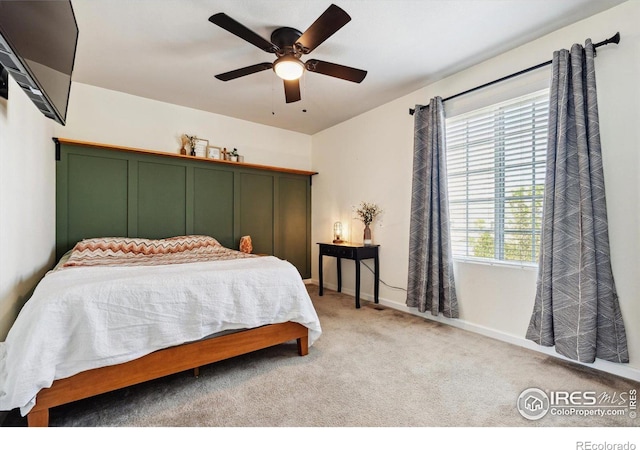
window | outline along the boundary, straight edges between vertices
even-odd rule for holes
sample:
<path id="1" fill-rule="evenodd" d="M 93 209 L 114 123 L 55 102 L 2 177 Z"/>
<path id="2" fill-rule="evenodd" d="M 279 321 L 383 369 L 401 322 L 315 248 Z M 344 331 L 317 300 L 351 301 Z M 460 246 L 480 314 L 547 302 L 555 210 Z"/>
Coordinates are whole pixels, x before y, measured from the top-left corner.
<path id="1" fill-rule="evenodd" d="M 541 226 L 547 139 L 548 107 L 548 89 L 539 92 L 447 119 L 446 124 L 448 179 L 452 249 L 454 257 L 465 259 L 477 258 L 504 261 L 537 262 Z"/>

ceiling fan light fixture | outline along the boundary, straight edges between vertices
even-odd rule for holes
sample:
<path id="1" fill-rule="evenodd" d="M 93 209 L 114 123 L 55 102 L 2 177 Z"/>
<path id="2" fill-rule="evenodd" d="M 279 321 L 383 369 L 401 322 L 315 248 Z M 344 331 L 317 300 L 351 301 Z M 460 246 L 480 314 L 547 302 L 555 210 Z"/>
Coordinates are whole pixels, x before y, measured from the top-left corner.
<path id="1" fill-rule="evenodd" d="M 367 73 L 366 71 L 325 61 L 311 59 L 304 62 L 300 60 L 301 56 L 307 55 L 334 34 L 351 20 L 350 16 L 338 6 L 332 4 L 303 32 L 291 27 L 280 27 L 273 30 L 269 41 L 224 13 L 218 13 L 209 17 L 209 21 L 269 54 L 274 54 L 277 59 L 273 62 L 263 62 L 216 75 L 215 78 L 225 82 L 273 68 L 277 76 L 283 80 L 286 104 L 301 101 L 301 94 L 299 78 L 307 71 L 356 83 L 362 82 Z"/>
<path id="2" fill-rule="evenodd" d="M 302 75 L 304 71 L 304 65 L 299 59 L 294 56 L 290 55 L 286 55 L 281 57 L 274 63 L 273 68 L 275 72 L 281 79 L 286 80 L 295 80 L 299 79 Z"/>

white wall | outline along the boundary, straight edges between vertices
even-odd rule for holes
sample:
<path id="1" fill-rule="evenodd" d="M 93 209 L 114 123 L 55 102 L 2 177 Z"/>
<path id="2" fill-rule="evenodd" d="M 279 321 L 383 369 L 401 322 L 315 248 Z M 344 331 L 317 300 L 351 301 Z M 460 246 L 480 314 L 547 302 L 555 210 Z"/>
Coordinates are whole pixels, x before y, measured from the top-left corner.
<path id="1" fill-rule="evenodd" d="M 351 207 L 362 201 L 376 202 L 385 211 L 380 220 L 373 223 L 373 242 L 381 245 L 381 279 L 388 284 L 406 289 L 408 264 L 409 227 L 413 139 L 413 119 L 407 111 L 417 104 L 424 104 L 437 94 L 444 98 L 550 59 L 553 51 L 592 38 L 595 43 L 621 31 L 621 44 L 599 48 L 596 66 L 613 269 L 626 327 L 631 361 L 627 366 L 597 360 L 593 367 L 640 380 L 640 329 L 636 326 L 640 318 L 640 278 L 638 274 L 640 258 L 640 165 L 639 161 L 640 127 L 640 32 L 637 24 L 640 20 L 640 2 L 631 1 L 541 38 L 313 136 L 313 170 L 320 172 L 314 177 L 312 242 L 330 241 L 333 222 L 340 220 L 350 226 L 354 241 L 362 241 L 362 224 L 352 218 Z M 524 346 L 557 355 L 524 339 L 535 297 L 536 269 L 457 262 L 455 268 L 460 307 L 460 320 L 440 320 Z M 418 314 L 416 309 L 405 307 L 406 292 L 381 284 L 381 303 Z M 336 287 L 335 260 L 324 258 L 325 287 Z M 343 291 L 354 293 L 353 265 L 346 261 L 343 265 Z M 362 283 L 363 297 L 372 299 L 372 275 L 364 270 Z M 317 247 L 313 245 L 313 278 L 317 281 Z M 496 86 L 496 99 L 513 85 Z M 487 97 L 481 91 L 476 98 Z M 427 47 L 425 54 L 417 57 L 429 57 Z"/>
<path id="2" fill-rule="evenodd" d="M 71 91 L 67 126 L 56 126 L 55 132 L 57 137 L 173 153 L 179 153 L 181 146 L 181 137 L 184 133 L 209 140 L 210 145 L 232 148 L 237 148 L 239 153 L 245 157 L 245 162 L 306 170 L 311 170 L 311 136 L 207 112 L 74 82 Z"/>
<path id="3" fill-rule="evenodd" d="M 44 117 L 16 83 L 9 76 L 9 100 L 0 99 L 0 341 L 4 341 L 10 327 L 30 292 L 53 262 L 55 243 L 55 148 L 52 141 L 54 122 Z"/>

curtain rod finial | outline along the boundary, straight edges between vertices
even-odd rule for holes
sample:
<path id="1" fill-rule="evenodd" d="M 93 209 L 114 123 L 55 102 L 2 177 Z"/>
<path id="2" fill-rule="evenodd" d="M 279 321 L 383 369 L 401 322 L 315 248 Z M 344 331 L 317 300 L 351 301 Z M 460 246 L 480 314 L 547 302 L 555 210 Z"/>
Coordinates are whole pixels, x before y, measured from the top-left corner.
<path id="1" fill-rule="evenodd" d="M 616 32 L 616 34 L 610 38 L 598 43 L 593 45 L 595 48 L 606 45 L 611 44 L 619 44 L 620 40 L 620 32 Z"/>
<path id="2" fill-rule="evenodd" d="M 611 38 L 611 42 L 617 44 L 619 44 L 620 40 L 620 32 L 618 32 Z"/>

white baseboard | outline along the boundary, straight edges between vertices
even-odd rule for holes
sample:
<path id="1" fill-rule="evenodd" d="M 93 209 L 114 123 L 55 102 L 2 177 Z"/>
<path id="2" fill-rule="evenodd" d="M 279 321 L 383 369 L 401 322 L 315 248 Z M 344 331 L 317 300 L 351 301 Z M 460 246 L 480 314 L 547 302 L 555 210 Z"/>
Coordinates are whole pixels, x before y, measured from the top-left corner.
<path id="1" fill-rule="evenodd" d="M 434 316 L 429 313 L 421 313 L 415 308 L 411 308 L 399 303 L 379 297 L 379 302 L 381 305 L 401 311 L 427 319 L 442 323 L 515 345 L 566 361 L 601 371 L 613 374 L 621 377 L 640 382 L 640 369 L 634 368 L 624 364 L 618 364 L 603 360 L 597 360 L 592 364 L 578 362 L 565 357 L 555 352 L 554 347 L 543 347 L 523 337 L 513 335 L 494 329 L 479 325 L 459 319 L 451 319 L 441 316 Z M 361 299 L 370 301 L 374 301 L 373 294 L 361 293 Z M 346 289 L 342 288 L 342 293 L 353 296 L 355 296 L 355 291 L 351 289 Z M 324 283 L 324 287 L 333 290 L 337 290 L 337 286 L 329 283 Z M 310 284 L 319 285 L 318 280 L 313 279 L 311 280 L 306 280 L 304 284 Z"/>

